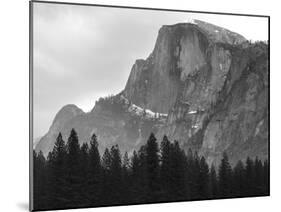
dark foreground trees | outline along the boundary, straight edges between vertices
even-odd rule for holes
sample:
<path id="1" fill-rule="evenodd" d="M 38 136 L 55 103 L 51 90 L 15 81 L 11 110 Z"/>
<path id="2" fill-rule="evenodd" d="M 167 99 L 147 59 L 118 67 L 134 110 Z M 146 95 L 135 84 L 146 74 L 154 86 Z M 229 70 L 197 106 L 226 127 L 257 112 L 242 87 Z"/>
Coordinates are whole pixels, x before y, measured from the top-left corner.
<path id="1" fill-rule="evenodd" d="M 52 152 L 50 152 L 46 160 L 42 153 L 34 153 L 34 209 L 50 209 L 88 207 L 140 203 L 160 202 L 235 197 L 269 195 L 268 162 L 256 159 L 247 158 L 245 165 L 241 160 L 232 168 L 228 160 L 227 153 L 223 154 L 221 162 L 218 167 L 213 166 L 209 167 L 204 157 L 200 157 L 197 153 L 190 150 L 186 154 L 180 147 L 177 141 L 171 143 L 165 135 L 159 146 L 155 137 L 152 133 L 146 144 L 131 154 L 126 153 L 122 156 L 117 144 L 105 150 L 102 157 L 99 152 L 97 138 L 94 134 L 88 144 L 79 145 L 77 134 L 73 128 L 66 143 L 59 134 Z"/>

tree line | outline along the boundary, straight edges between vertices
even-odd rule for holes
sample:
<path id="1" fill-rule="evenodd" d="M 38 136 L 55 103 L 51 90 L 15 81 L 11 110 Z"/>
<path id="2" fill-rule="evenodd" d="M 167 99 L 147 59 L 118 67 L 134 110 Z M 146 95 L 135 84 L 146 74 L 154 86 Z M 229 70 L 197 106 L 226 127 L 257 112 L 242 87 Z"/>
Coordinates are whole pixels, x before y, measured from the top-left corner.
<path id="1" fill-rule="evenodd" d="M 97 136 L 93 134 L 88 145 L 86 142 L 80 146 L 77 134 L 73 128 L 66 143 L 63 139 L 60 132 L 57 138 L 53 149 L 45 159 L 42 153 L 33 152 L 34 166 L 34 209 L 52 209 L 86 207 L 129 204 L 162 202 L 209 199 L 269 195 L 269 169 L 267 160 L 263 162 L 257 158 L 253 159 L 248 157 L 244 164 L 241 160 L 232 168 L 229 162 L 227 154 L 223 153 L 221 161 L 218 167 L 213 166 L 209 167 L 204 157 L 192 151 L 184 152 L 177 141 L 171 142 L 165 135 L 159 146 L 154 134 L 151 134 L 146 143 L 138 151 L 134 151 L 130 158 L 126 152 L 122 157 L 118 145 L 113 145 L 110 149 L 106 148 L 102 156 L 99 154 Z"/>

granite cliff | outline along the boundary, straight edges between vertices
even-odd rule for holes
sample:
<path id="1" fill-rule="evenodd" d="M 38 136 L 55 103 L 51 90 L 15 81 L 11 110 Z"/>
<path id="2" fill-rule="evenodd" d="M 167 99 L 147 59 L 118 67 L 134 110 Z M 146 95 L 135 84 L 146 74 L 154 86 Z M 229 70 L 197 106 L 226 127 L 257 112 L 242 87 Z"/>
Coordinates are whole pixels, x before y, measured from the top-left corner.
<path id="1" fill-rule="evenodd" d="M 80 142 L 88 142 L 92 133 L 96 133 L 99 138 L 101 149 L 118 143 L 122 151 L 132 151 L 144 143 L 150 132 L 154 132 L 160 141 L 165 134 L 172 140 L 178 140 L 185 150 L 192 149 L 207 157 L 208 163 L 217 163 L 223 151 L 227 152 L 232 163 L 249 156 L 253 157 L 257 156 L 263 159 L 267 158 L 268 152 L 268 118 L 269 114 L 268 101 L 268 45 L 262 42 L 250 43 L 243 36 L 220 27 L 197 20 L 187 23 L 161 26 L 154 49 L 146 60 L 138 59 L 133 66 L 124 90 L 117 95 L 99 99 L 91 112 L 85 113 L 74 105 L 66 106 L 59 111 L 49 131 L 40 141 L 36 147 L 36 151 L 42 150 L 45 155 L 52 149 L 58 132 L 61 132 L 66 140 L 72 127 L 77 130 Z"/>

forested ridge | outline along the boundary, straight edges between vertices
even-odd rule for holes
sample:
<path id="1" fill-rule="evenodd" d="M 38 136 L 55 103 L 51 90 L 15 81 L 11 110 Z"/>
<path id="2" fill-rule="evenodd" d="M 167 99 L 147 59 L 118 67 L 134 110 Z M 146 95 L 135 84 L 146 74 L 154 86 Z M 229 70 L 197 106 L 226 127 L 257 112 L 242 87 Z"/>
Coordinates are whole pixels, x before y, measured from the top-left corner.
<path id="1" fill-rule="evenodd" d="M 154 135 L 152 133 L 146 143 L 138 151 L 134 151 L 130 158 L 126 152 L 122 157 L 118 145 L 105 149 L 103 155 L 99 154 L 97 136 L 93 134 L 89 143 L 85 143 L 80 147 L 77 134 L 73 128 L 66 143 L 59 132 L 53 151 L 45 158 L 42 152 L 33 152 L 34 172 L 34 193 L 33 197 L 35 210 L 85 207 L 130 204 L 163 202 L 222 198 L 257 196 L 269 195 L 269 172 L 268 161 L 262 161 L 257 158 L 247 158 L 246 162 L 239 161 L 233 168 L 229 163 L 227 154 L 223 153 L 221 161 L 218 167 L 213 166 L 209 167 L 205 158 L 190 150 L 186 153 L 182 150 L 177 141 L 171 142 L 165 135 L 159 145 Z"/>

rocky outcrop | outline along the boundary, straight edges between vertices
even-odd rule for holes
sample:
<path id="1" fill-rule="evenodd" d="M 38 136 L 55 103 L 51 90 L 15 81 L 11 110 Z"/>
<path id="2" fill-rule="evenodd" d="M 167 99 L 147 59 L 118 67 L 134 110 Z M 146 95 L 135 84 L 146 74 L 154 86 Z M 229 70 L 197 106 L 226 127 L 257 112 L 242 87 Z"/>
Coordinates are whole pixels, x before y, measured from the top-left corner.
<path id="1" fill-rule="evenodd" d="M 57 116 L 47 135 L 43 137 L 37 147 L 37 151 L 43 149 L 45 154 L 52 148 L 54 137 L 61 130 L 66 139 L 72 127 L 76 129 L 81 142 L 88 142 L 92 133 L 96 133 L 99 137 L 101 149 L 117 143 L 123 151 L 131 151 L 143 144 L 150 132 L 154 132 L 160 141 L 165 134 L 172 140 L 178 140 L 185 150 L 192 149 L 197 151 L 206 157 L 209 163 L 217 163 L 223 151 L 227 152 L 233 163 L 248 156 L 253 157 L 258 156 L 264 160 L 268 154 L 268 46 L 264 43 L 251 44 L 242 36 L 228 30 L 202 21 L 195 20 L 189 23 L 163 26 L 159 31 L 158 37 L 153 51 L 146 60 L 138 59 L 133 66 L 125 88 L 120 94 L 99 100 L 90 113 L 77 112 L 69 115 L 67 120 L 63 118 L 58 123 Z M 47 143 L 50 148 L 44 148 Z"/>
<path id="2" fill-rule="evenodd" d="M 262 43 L 258 43 L 250 46 L 245 49 L 237 48 L 231 49 L 233 61 L 228 75 L 227 80 L 219 97 L 219 101 L 215 105 L 213 113 L 208 121 L 208 124 L 204 132 L 204 136 L 202 142 L 201 153 L 207 157 L 209 163 L 217 163 L 222 151 L 226 151 L 234 163 L 240 159 L 244 159 L 248 156 L 253 157 L 257 156 L 262 159 L 267 159 L 268 155 L 268 146 L 269 138 L 268 117 L 269 113 L 268 102 L 268 46 Z"/>
<path id="3" fill-rule="evenodd" d="M 231 62 L 229 53 L 223 49 L 216 46 L 216 43 L 238 44 L 247 41 L 242 36 L 222 28 L 200 21 L 196 20 L 191 23 L 187 23 L 163 26 L 159 31 L 158 37 L 152 54 L 145 60 L 137 60 L 133 66 L 128 80 L 124 90 L 124 94 L 128 99 L 142 107 L 163 113 L 167 113 L 175 104 L 178 94 L 181 93 L 187 79 L 196 73 L 202 71 L 207 75 L 213 77 L 212 82 L 214 85 L 217 79 L 223 75 L 228 71 Z M 189 84 L 186 95 L 194 88 L 194 84 Z M 215 73 L 209 73 L 210 65 Z M 213 94 L 211 97 L 205 95 L 209 98 L 213 98 Z M 215 76 L 217 72 L 220 76 Z"/>
<path id="4" fill-rule="evenodd" d="M 94 132 L 100 141 L 99 146 L 101 152 L 103 152 L 105 148 L 113 145 L 118 144 L 122 152 L 126 151 L 130 153 L 135 149 L 139 148 L 147 138 L 151 132 L 157 133 L 158 128 L 166 122 L 166 117 L 162 115 L 156 114 L 155 115 L 150 112 L 138 107 L 130 102 L 120 94 L 115 96 L 110 96 L 105 98 L 101 98 L 96 102 L 92 111 L 88 113 L 85 113 L 73 106 L 66 106 L 61 109 L 56 116 L 52 125 L 47 133 L 36 146 L 36 152 L 42 151 L 45 156 L 51 151 L 58 135 L 61 131 L 63 139 L 67 142 L 71 129 L 74 128 L 78 135 L 80 144 L 90 141 L 91 136 Z"/>
<path id="5" fill-rule="evenodd" d="M 48 132 L 42 137 L 35 147 L 35 150 L 37 151 L 41 150 L 46 156 L 48 152 L 52 150 L 53 147 L 59 132 L 64 130 L 66 124 L 76 117 L 83 116 L 84 112 L 79 108 L 73 104 L 69 104 L 60 109 L 60 110 L 56 115 L 50 127 Z"/>

